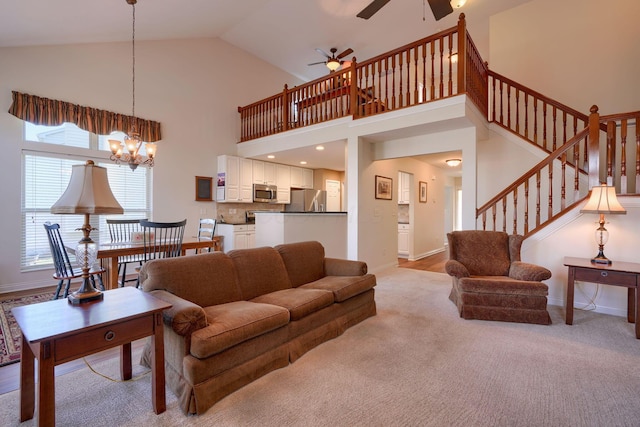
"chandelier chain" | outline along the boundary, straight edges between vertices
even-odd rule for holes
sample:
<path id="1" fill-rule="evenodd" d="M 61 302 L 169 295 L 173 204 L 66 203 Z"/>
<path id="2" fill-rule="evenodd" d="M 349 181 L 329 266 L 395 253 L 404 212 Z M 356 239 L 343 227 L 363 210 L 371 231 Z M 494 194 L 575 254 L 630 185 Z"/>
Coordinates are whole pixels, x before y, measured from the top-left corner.
<path id="1" fill-rule="evenodd" d="M 135 132 L 135 2 L 132 5 L 133 14 L 132 25 L 132 103 L 133 129 Z"/>

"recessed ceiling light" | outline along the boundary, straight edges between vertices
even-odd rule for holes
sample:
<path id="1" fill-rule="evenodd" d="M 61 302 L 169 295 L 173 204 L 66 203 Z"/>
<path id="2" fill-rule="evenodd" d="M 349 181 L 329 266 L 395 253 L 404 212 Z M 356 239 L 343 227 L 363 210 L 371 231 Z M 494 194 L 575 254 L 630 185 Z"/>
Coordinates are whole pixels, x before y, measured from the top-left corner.
<path id="1" fill-rule="evenodd" d="M 305 165 L 308 163 L 305 161 L 300 161 L 300 164 Z"/>
<path id="2" fill-rule="evenodd" d="M 267 158 L 272 159 L 276 158 L 275 157 L 274 155 L 268 155 Z"/>
<path id="3" fill-rule="evenodd" d="M 325 147 L 321 145 L 319 145 L 315 147 L 316 150 L 321 151 L 325 149 Z"/>

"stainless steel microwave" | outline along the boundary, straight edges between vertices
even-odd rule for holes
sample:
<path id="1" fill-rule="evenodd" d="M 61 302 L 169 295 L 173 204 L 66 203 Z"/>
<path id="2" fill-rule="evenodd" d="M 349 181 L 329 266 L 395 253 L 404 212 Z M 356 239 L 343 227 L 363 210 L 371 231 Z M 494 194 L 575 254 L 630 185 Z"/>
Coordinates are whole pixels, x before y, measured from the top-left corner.
<path id="1" fill-rule="evenodd" d="M 273 203 L 277 203 L 277 188 L 275 185 L 255 184 L 253 186 L 253 202 Z"/>

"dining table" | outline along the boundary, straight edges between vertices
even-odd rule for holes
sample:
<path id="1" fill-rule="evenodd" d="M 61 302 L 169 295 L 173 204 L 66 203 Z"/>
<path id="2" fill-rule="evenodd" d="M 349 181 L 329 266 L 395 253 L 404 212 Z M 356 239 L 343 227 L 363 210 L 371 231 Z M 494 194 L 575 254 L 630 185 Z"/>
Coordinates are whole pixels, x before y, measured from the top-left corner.
<path id="1" fill-rule="evenodd" d="M 135 255 L 140 255 L 144 254 L 144 243 L 135 243 L 119 242 L 117 243 L 102 243 L 98 246 L 97 257 L 105 271 L 103 275 L 103 282 L 106 290 L 118 288 L 118 258 L 122 256 Z M 211 248 L 215 251 L 222 251 L 222 236 L 214 236 L 212 239 L 185 238 L 182 243 L 182 255 L 185 256 L 189 250 L 198 250 Z M 75 254 L 75 247 L 67 246 L 68 251 Z"/>

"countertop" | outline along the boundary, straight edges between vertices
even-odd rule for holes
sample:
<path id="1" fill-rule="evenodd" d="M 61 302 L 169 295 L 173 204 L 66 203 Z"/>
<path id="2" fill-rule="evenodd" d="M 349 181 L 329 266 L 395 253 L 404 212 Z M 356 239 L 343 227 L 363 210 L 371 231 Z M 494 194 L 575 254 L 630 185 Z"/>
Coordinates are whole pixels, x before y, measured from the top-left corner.
<path id="1" fill-rule="evenodd" d="M 349 212 L 341 211 L 319 212 L 294 212 L 285 211 L 281 212 L 256 212 L 256 215 L 261 214 L 293 214 L 300 215 L 298 214 L 311 215 L 322 215 L 339 214 L 344 215 L 348 213 Z"/>

